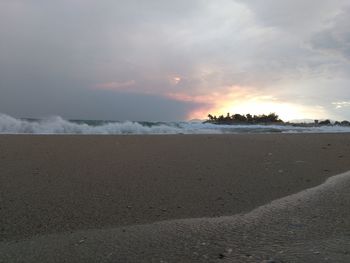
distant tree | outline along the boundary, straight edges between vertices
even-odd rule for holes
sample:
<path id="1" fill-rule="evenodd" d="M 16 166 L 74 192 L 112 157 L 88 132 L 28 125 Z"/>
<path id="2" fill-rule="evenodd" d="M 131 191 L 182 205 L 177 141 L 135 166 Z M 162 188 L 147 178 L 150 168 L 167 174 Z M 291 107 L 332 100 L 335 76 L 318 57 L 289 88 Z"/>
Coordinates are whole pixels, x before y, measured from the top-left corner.
<path id="1" fill-rule="evenodd" d="M 268 115 L 264 114 L 258 115 L 253 115 L 249 114 L 249 113 L 245 115 L 237 114 L 237 113 L 230 116 L 230 113 L 227 113 L 226 116 L 222 115 L 217 116 L 210 114 L 208 114 L 208 120 L 205 122 L 212 122 L 216 124 L 234 124 L 247 123 L 252 124 L 267 123 L 265 124 L 274 123 L 281 123 L 294 125 L 298 125 L 298 124 L 286 122 L 283 122 L 276 113 L 269 113 Z M 332 125 L 332 124 L 330 120 L 328 119 L 326 120 L 321 121 L 317 120 L 314 120 L 314 125 Z M 349 126 L 350 126 L 350 122 L 346 120 L 342 121 L 343 122 L 336 121 L 333 125 Z M 306 125 L 305 122 L 304 125 Z"/>
<path id="2" fill-rule="evenodd" d="M 241 122 L 245 122 L 247 120 L 245 116 L 243 115 L 238 114 L 234 114 L 232 117 L 233 120 L 236 121 Z"/>
<path id="3" fill-rule="evenodd" d="M 253 116 L 250 114 L 246 114 L 246 119 L 248 122 L 252 122 L 253 120 Z"/>
<path id="4" fill-rule="evenodd" d="M 350 122 L 346 120 L 345 120 L 341 122 L 341 125 L 344 126 L 350 126 Z"/>
<path id="5" fill-rule="evenodd" d="M 331 124 L 330 120 L 326 119 L 328 120 L 321 121 L 320 120 L 319 125 L 330 125 Z"/>
<path id="6" fill-rule="evenodd" d="M 278 115 L 274 113 L 270 113 L 266 118 L 268 122 L 281 122 L 281 120 L 280 120 Z"/>
<path id="7" fill-rule="evenodd" d="M 212 115 L 213 114 L 208 114 L 208 122 L 223 123 L 227 124 L 232 123 L 232 124 L 237 123 L 277 123 L 283 122 L 276 113 L 271 113 L 268 115 L 264 114 L 260 115 L 255 115 L 253 116 L 250 114 L 243 115 L 239 114 L 234 114 L 230 116 L 230 112 L 225 115 L 227 116 L 221 115 L 217 117 Z"/>

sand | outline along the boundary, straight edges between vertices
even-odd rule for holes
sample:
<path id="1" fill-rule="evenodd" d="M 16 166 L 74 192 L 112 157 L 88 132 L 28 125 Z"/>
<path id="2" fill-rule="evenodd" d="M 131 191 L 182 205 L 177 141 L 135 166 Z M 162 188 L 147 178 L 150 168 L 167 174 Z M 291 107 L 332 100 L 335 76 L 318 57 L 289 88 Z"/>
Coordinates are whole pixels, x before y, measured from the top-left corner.
<path id="1" fill-rule="evenodd" d="M 316 258 L 318 262 L 349 262 L 349 214 L 345 208 L 349 205 L 348 176 L 338 177 L 345 178 L 318 188 L 310 194 L 294 194 L 321 184 L 330 176 L 350 170 L 350 134 L 242 134 L 238 135 L 183 135 L 149 136 L 46 136 L 0 135 L 0 262 L 38 262 L 60 262 L 66 260 L 73 262 L 187 262 L 225 261 L 232 262 L 259 262 L 273 259 L 278 262 L 310 262 Z"/>

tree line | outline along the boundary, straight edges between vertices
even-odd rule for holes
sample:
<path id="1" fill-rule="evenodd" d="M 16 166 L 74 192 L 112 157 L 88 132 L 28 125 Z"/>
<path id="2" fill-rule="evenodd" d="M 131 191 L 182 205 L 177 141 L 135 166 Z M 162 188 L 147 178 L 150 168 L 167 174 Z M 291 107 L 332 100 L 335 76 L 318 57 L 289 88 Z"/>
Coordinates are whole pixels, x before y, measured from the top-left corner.
<path id="1" fill-rule="evenodd" d="M 223 115 L 217 116 L 210 114 L 208 114 L 208 119 L 206 122 L 219 124 L 222 123 L 226 124 L 235 123 L 283 123 L 283 122 L 276 113 L 271 113 L 267 115 L 263 114 L 261 115 L 257 115 L 245 114 L 247 115 L 235 114 L 231 115 L 228 112 L 226 116 Z"/>
<path id="2" fill-rule="evenodd" d="M 275 113 L 257 115 L 247 114 L 244 115 L 240 114 L 233 114 L 233 116 L 228 112 L 226 116 L 222 115 L 216 116 L 217 115 L 208 114 L 208 120 L 205 121 L 205 123 L 222 124 L 282 124 L 289 125 L 306 127 L 319 126 L 350 126 L 350 122 L 346 120 L 340 122 L 338 121 L 332 122 L 328 119 L 320 121 L 315 119 L 313 123 L 295 123 L 285 122 L 279 118 L 279 116 Z"/>

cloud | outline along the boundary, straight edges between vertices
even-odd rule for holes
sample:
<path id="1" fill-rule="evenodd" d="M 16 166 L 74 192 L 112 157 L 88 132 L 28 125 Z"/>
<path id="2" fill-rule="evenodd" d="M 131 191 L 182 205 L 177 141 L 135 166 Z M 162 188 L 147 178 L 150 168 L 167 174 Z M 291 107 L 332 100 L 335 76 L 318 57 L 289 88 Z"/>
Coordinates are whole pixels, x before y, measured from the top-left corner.
<path id="1" fill-rule="evenodd" d="M 350 61 L 350 30 L 349 26 L 350 22 L 350 6 L 343 9 L 334 19 L 330 25 L 326 28 L 314 35 L 312 39 L 312 46 L 314 49 L 322 51 L 329 55 L 338 56 L 345 59 L 345 60 Z"/>
<path id="2" fill-rule="evenodd" d="M 340 109 L 346 107 L 350 107 L 350 101 L 339 101 L 337 102 L 332 102 L 333 105 L 335 105 L 336 109 Z"/>
<path id="3" fill-rule="evenodd" d="M 281 103 L 292 103 L 309 108 L 323 106 L 326 113 L 333 114 L 332 102 L 341 101 L 347 94 L 350 83 L 349 46 L 349 11 L 346 0 L 294 1 L 265 0 L 233 1 L 229 0 L 215 1 L 193 0 L 166 1 L 162 0 L 146 1 L 119 1 L 69 0 L 55 1 L 33 0 L 6 0 L 0 2 L 0 82 L 1 102 L 12 101 L 1 105 L 0 111 L 11 112 L 36 115 L 37 109 L 29 98 L 33 97 L 45 102 L 55 96 L 76 106 L 70 108 L 70 114 L 75 115 L 83 101 L 72 93 L 90 94 L 89 101 L 93 107 L 102 107 L 102 94 L 108 101 L 111 96 L 120 104 L 120 97 L 128 97 L 129 102 L 138 101 L 142 110 L 141 118 L 150 118 L 155 115 L 149 103 L 151 97 L 160 105 L 167 107 L 165 101 L 185 108 L 186 114 L 172 107 L 181 119 L 195 112 L 202 114 L 219 106 L 268 95 Z M 136 116 L 121 108 L 114 112 L 114 118 L 132 118 Z M 42 104 L 42 112 L 54 112 L 49 104 Z M 173 115 L 167 112 L 162 119 Z M 106 118 L 101 109 L 100 118 Z M 345 111 L 342 116 L 350 116 Z"/>
<path id="4" fill-rule="evenodd" d="M 128 80 L 130 81 L 120 82 L 115 82 L 117 81 L 101 83 L 95 85 L 95 86 L 97 89 L 108 90 L 129 90 L 130 87 L 134 86 L 136 82 L 133 80 Z"/>
<path id="5" fill-rule="evenodd" d="M 7 96 L 0 96 L 0 111 L 18 117 L 30 117 L 34 118 L 58 115 L 68 119 L 97 119 L 112 120 L 157 121 L 174 121 L 188 119 L 189 113 L 200 107 L 203 107 L 203 103 L 185 102 L 151 94 L 128 93 L 112 90 L 97 90 L 66 86 L 63 92 L 57 84 L 54 90 L 46 90 L 45 85 L 36 89 L 31 88 L 29 91 L 24 91 L 19 95 L 15 92 L 8 93 L 2 89 L 1 92 L 6 92 Z M 14 102 L 16 105 L 15 109 L 13 106 Z"/>
<path id="6" fill-rule="evenodd" d="M 268 27 L 278 28 L 296 33 L 298 35 L 304 35 L 319 29 L 319 28 L 324 26 L 325 23 L 329 22 L 330 18 L 339 13 L 343 6 L 347 4 L 347 0 L 319 0 L 316 2 L 312 1 L 296 0 L 291 1 L 269 0 L 262 1 L 258 0 L 239 0 L 251 9 L 255 13 L 257 18 L 260 23 Z"/>

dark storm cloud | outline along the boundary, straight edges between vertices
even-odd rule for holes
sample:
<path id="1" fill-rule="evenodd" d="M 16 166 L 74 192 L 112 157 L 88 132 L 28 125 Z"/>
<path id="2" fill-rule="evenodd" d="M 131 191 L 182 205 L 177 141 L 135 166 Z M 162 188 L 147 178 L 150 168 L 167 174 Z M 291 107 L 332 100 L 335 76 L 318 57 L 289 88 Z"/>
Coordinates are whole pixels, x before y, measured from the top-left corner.
<path id="1" fill-rule="evenodd" d="M 182 119 L 191 111 L 211 103 L 197 97 L 209 97 L 214 93 L 226 93 L 231 86 L 249 87 L 258 92 L 271 94 L 282 101 L 290 101 L 311 107 L 321 105 L 335 116 L 338 109 L 331 103 L 349 98 L 349 71 L 349 10 L 347 1 L 335 0 L 303 1 L 258 0 L 238 1 L 206 1 L 202 0 L 190 1 L 119 1 L 69 0 L 55 1 L 33 0 L 0 0 L 0 111 L 21 116 L 30 116 L 50 114 L 61 114 L 68 117 L 85 118 L 90 114 L 97 118 L 132 119 Z M 185 97 L 187 102 L 177 102 L 174 98 Z M 343 116 L 350 114 L 338 111 Z"/>
<path id="2" fill-rule="evenodd" d="M 154 95 L 125 93 L 112 91 L 88 90 L 83 88 L 71 87 L 71 82 L 60 82 L 60 85 L 65 85 L 65 88 L 53 83 L 50 84 L 50 89 L 46 88 L 47 85 L 32 87 L 28 89 L 24 88 L 20 95 L 16 88 L 11 89 L 11 85 L 7 86 L 12 90 L 6 91 L 6 100 L 0 99 L 0 104 L 3 109 L 10 109 L 11 111 L 4 110 L 2 113 L 10 114 L 23 117 L 31 117 L 35 118 L 59 115 L 69 119 L 94 119 L 117 120 L 168 121 L 186 119 L 189 112 L 195 109 L 198 105 L 192 103 L 177 101 Z M 15 103 L 16 107 L 12 107 Z"/>
<path id="3" fill-rule="evenodd" d="M 154 75 L 159 76 L 177 66 L 173 66 L 173 53 L 167 55 L 167 44 L 159 24 L 165 24 L 173 20 L 176 13 L 181 11 L 183 16 L 189 15 L 188 10 L 193 10 L 195 1 L 172 4 L 161 1 L 154 1 L 147 3 L 135 1 L 58 1 L 0 1 L 0 30 L 2 40 L 0 44 L 0 74 L 1 94 L 0 99 L 1 111 L 22 116 L 30 116 L 50 114 L 61 114 L 67 117 L 102 118 L 125 119 L 183 119 L 196 105 L 163 98 L 162 94 L 144 95 L 142 88 L 148 89 L 153 88 L 148 86 L 165 85 L 164 80 L 151 82 L 146 80 Z M 140 94 L 123 94 L 119 92 L 95 91 L 91 89 L 95 84 L 108 81 L 126 81 L 130 79 L 136 79 L 145 86 L 141 88 Z"/>
<path id="4" fill-rule="evenodd" d="M 329 26 L 316 34 L 315 35 L 312 40 L 312 44 L 313 48 L 323 51 L 331 55 L 338 55 L 342 57 L 347 60 L 350 60 L 350 26 L 349 28 L 350 22 L 350 7 L 343 9 L 335 18 Z"/>

